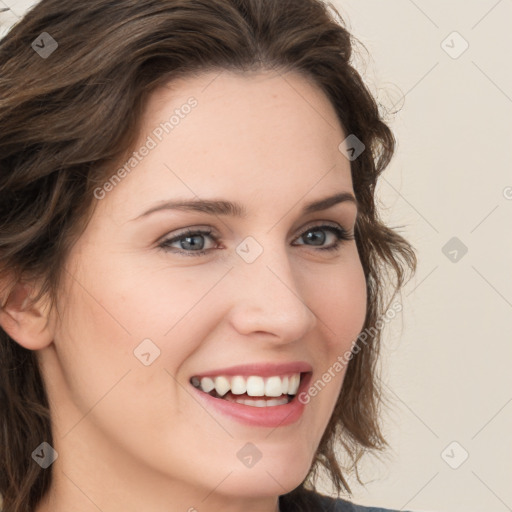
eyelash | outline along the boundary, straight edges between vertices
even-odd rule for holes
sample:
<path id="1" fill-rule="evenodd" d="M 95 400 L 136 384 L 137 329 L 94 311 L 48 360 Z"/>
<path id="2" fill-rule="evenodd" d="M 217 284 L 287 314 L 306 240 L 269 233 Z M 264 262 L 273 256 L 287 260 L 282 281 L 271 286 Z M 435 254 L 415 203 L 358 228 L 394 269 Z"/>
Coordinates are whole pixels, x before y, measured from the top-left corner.
<path id="1" fill-rule="evenodd" d="M 218 238 L 212 234 L 212 230 L 208 229 L 203 230 L 199 229 L 196 230 L 190 229 L 175 237 L 163 240 L 157 247 L 166 252 L 170 252 L 180 254 L 184 256 L 199 256 L 207 254 L 211 249 L 198 251 L 182 250 L 170 250 L 169 246 L 174 243 L 186 238 L 199 235 L 206 236 L 210 236 L 216 243 L 220 242 Z M 322 230 L 328 231 L 334 234 L 337 238 L 335 245 L 317 248 L 318 251 L 335 251 L 339 250 L 342 241 L 349 241 L 355 239 L 354 235 L 350 234 L 343 228 L 339 226 L 327 225 L 318 225 L 310 228 L 303 232 L 299 238 L 302 238 L 306 233 Z"/>

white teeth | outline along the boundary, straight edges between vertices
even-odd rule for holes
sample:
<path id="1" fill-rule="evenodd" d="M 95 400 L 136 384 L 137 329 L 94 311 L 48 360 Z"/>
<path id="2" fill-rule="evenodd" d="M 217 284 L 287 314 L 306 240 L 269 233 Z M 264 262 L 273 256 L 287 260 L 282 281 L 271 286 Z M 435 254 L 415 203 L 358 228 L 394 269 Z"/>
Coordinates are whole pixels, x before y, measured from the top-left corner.
<path id="1" fill-rule="evenodd" d="M 250 399 L 234 398 L 227 395 L 226 400 L 228 401 L 250 406 L 257 407 L 270 407 L 278 405 L 284 405 L 288 403 L 288 398 L 286 397 L 280 399 L 260 400 Z"/>
<path id="2" fill-rule="evenodd" d="M 282 384 L 282 392 L 283 394 L 287 394 L 289 393 L 288 388 L 289 380 L 288 376 L 286 376 L 281 379 Z"/>
<path id="3" fill-rule="evenodd" d="M 275 399 L 267 400 L 266 403 L 267 406 L 283 405 L 288 403 L 288 398 L 284 397 L 286 398 L 279 399 Z"/>
<path id="4" fill-rule="evenodd" d="M 263 378 L 258 376 L 250 376 L 247 380 L 247 394 L 250 396 L 264 396 L 265 392 L 265 386 Z"/>
<path id="5" fill-rule="evenodd" d="M 300 375 L 298 374 L 294 374 L 290 379 L 288 389 L 288 393 L 293 395 L 296 394 L 300 383 Z"/>
<path id="6" fill-rule="evenodd" d="M 205 377 L 201 379 L 201 389 L 207 393 L 213 390 L 215 386 L 214 382 L 211 378 L 207 377 Z"/>
<path id="7" fill-rule="evenodd" d="M 271 397 L 277 397 L 283 395 L 282 388 L 281 378 L 276 376 L 268 378 L 265 384 L 265 395 Z"/>
<path id="8" fill-rule="evenodd" d="M 247 388 L 245 379 L 241 376 L 236 376 L 232 378 L 231 387 L 231 392 L 234 394 L 238 395 L 243 394 L 246 392 L 246 388 Z"/>
<path id="9" fill-rule="evenodd" d="M 223 376 L 219 376 L 215 378 L 215 388 L 217 393 L 221 396 L 225 395 L 230 389 L 230 383 L 228 379 Z"/>
<path id="10" fill-rule="evenodd" d="M 263 377 L 254 375 L 246 377 L 242 376 L 228 376 L 204 377 L 200 379 L 193 377 L 191 383 L 205 392 L 209 394 L 214 388 L 219 396 L 223 396 L 230 391 L 235 395 L 242 395 L 246 393 L 249 396 L 255 396 L 280 397 L 283 395 L 296 395 L 300 382 L 300 373 L 296 373 L 283 376 L 277 376 Z M 270 403 L 267 399 L 266 404 Z"/>

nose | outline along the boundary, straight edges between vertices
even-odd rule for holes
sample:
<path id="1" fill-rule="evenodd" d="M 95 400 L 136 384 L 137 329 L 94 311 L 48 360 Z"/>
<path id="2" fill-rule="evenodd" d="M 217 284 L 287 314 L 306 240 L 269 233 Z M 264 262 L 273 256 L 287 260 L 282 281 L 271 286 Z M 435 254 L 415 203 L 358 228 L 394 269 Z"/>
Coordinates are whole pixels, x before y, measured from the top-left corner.
<path id="1" fill-rule="evenodd" d="M 251 336 L 264 334 L 274 343 L 289 343 L 302 338 L 317 325 L 318 318 L 307 303 L 307 288 L 306 277 L 290 266 L 289 257 L 284 249 L 281 252 L 266 250 L 252 263 L 248 263 L 241 259 L 235 263 L 235 267 L 229 274 L 232 287 L 230 291 L 232 305 L 229 316 L 232 325 L 240 335 Z"/>

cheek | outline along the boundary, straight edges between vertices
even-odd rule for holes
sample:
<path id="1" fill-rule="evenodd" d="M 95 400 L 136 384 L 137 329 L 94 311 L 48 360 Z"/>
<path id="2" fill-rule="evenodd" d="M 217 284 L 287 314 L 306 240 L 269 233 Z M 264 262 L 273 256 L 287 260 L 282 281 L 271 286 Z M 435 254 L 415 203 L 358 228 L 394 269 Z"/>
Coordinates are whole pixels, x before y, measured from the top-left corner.
<path id="1" fill-rule="evenodd" d="M 200 325 L 199 319 L 208 313 L 205 306 L 208 302 L 208 293 L 222 277 L 225 272 L 224 268 L 215 269 L 210 267 L 202 272 L 197 269 L 165 266 L 159 258 L 133 258 L 133 255 L 120 253 L 105 259 L 101 254 L 90 251 L 86 260 L 74 274 L 83 287 L 73 283 L 73 288 L 69 293 L 77 296 L 77 304 L 73 308 L 73 315 L 80 315 L 75 321 L 84 325 L 87 331 L 95 330 L 95 337 L 109 337 L 102 342 L 128 354 L 145 338 L 151 338 L 161 349 L 176 348 L 176 342 L 170 342 L 178 337 L 184 340 L 191 337 L 190 332 Z M 94 319 L 94 325 L 87 327 L 90 319 Z M 183 337 L 184 330 L 190 334 Z M 184 341 L 182 345 L 191 345 Z"/>
<path id="2" fill-rule="evenodd" d="M 314 352 L 319 363 L 318 370 L 301 398 L 306 403 L 314 410 L 312 423 L 309 428 L 319 440 L 331 415 L 343 384 L 352 347 L 363 327 L 366 315 L 367 299 L 365 276 L 359 258 L 355 258 L 326 273 L 315 286 L 311 285 L 311 308 L 318 317 L 318 327 L 321 331 L 323 343 L 314 342 Z"/>
<path id="3" fill-rule="evenodd" d="M 61 321 L 55 339 L 62 378 L 52 384 L 52 397 L 67 414 L 63 418 L 63 433 L 72 428 L 72 440 L 76 439 L 89 423 L 93 423 L 129 450 L 138 434 L 149 431 L 164 432 L 178 428 L 183 419 L 178 413 L 183 404 L 175 399 L 179 394 L 179 387 L 171 377 L 195 349 L 193 341 L 205 339 L 204 326 L 199 320 L 204 312 L 196 294 L 186 290 L 181 294 L 158 279 L 152 280 L 140 273 L 129 274 L 113 267 L 100 275 L 95 273 L 92 265 L 76 273 L 67 286 Z M 133 353 L 144 339 L 151 339 L 159 353 L 153 360 L 153 348 L 149 346 L 152 362 L 147 366 Z M 129 423 L 131 428 L 127 432 L 122 426 Z M 87 417 L 87 422 L 80 420 Z"/>
<path id="4" fill-rule="evenodd" d="M 333 351 L 345 350 L 349 348 L 362 330 L 366 316 L 367 306 L 367 299 L 366 282 L 363 269 L 359 259 L 357 259 L 336 271 L 336 277 L 331 273 L 325 277 L 320 290 L 315 293 L 315 305 L 314 310 L 317 315 L 328 340 L 328 349 L 331 355 Z"/>

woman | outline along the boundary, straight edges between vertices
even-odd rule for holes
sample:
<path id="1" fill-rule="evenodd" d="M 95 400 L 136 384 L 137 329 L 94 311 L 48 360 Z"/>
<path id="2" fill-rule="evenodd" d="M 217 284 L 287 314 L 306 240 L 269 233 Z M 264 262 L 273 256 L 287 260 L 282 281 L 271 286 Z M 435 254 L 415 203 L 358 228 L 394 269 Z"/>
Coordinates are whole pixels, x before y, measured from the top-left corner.
<path id="1" fill-rule="evenodd" d="M 379 220 L 374 201 L 375 182 L 392 157 L 395 141 L 358 73 L 350 66 L 351 37 L 334 11 L 315 0 L 101 0 L 77 1 L 43 0 L 2 40 L 0 47 L 0 219 L 1 480 L 4 512 L 118 511 L 228 511 L 385 510 L 355 505 L 339 495 L 350 488 L 345 478 L 365 451 L 385 449 L 378 417 L 381 396 L 375 369 L 383 317 L 417 261 L 409 243 Z M 340 498 L 334 500 L 315 490 L 320 466 L 326 470 Z M 352 462 L 345 468 L 339 460 L 339 445 Z M 390 291 L 388 269 L 397 277 Z"/>

